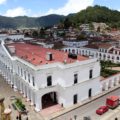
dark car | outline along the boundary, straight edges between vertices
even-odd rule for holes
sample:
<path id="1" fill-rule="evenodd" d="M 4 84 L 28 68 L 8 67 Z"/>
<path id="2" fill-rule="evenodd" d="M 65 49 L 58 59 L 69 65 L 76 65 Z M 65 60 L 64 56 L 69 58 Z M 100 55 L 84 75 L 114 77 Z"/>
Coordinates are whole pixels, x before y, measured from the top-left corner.
<path id="1" fill-rule="evenodd" d="M 108 106 L 103 106 L 99 107 L 96 111 L 96 114 L 101 115 L 108 111 L 109 110 Z"/>

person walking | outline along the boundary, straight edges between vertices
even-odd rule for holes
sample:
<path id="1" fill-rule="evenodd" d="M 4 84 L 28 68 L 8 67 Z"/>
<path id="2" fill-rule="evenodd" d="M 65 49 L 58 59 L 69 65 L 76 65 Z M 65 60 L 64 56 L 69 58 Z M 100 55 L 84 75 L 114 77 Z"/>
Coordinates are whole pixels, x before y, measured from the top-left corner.
<path id="1" fill-rule="evenodd" d="M 19 120 L 19 118 L 20 117 L 16 116 L 16 120 Z"/>
<path id="2" fill-rule="evenodd" d="M 19 120 L 23 120 L 21 118 L 21 113 L 19 113 L 19 118 L 18 116 Z"/>

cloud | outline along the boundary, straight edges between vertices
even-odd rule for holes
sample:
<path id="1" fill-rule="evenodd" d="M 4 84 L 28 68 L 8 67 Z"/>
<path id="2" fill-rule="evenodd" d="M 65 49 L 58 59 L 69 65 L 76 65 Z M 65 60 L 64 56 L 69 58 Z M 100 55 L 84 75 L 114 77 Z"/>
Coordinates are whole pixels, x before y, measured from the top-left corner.
<path id="1" fill-rule="evenodd" d="M 68 0 L 66 4 L 65 5 L 61 7 L 56 9 L 52 9 L 52 8 L 50 9 L 46 12 L 37 11 L 39 12 L 37 13 L 33 13 L 31 10 L 23 8 L 24 7 L 19 7 L 7 10 L 5 14 L 3 15 L 13 17 L 17 16 L 21 16 L 25 15 L 29 16 L 29 15 L 33 17 L 44 16 L 50 14 L 54 14 L 67 15 L 71 13 L 75 13 L 80 11 L 84 9 L 89 6 L 92 6 L 94 1 L 95 0 Z"/>
<path id="2" fill-rule="evenodd" d="M 68 1 L 63 7 L 56 9 L 51 9 L 45 14 L 57 14 L 68 15 L 70 13 L 74 13 L 79 12 L 79 11 L 84 9 L 89 6 L 93 5 L 94 0 L 68 0 Z"/>
<path id="3" fill-rule="evenodd" d="M 22 16 L 27 15 L 32 11 L 30 9 L 26 9 L 22 7 L 16 7 L 18 8 L 9 9 L 6 11 L 5 16 L 13 17 L 18 16 Z"/>
<path id="4" fill-rule="evenodd" d="M 6 1 L 7 0 L 0 0 L 0 4 L 4 4 Z"/>

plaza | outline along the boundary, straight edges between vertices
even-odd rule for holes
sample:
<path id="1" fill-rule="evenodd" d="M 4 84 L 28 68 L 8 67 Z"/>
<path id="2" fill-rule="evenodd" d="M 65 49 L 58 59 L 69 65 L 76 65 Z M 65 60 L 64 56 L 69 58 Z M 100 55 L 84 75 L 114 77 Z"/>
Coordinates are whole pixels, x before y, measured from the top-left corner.
<path id="1" fill-rule="evenodd" d="M 5 98 L 4 102 L 5 106 L 5 108 L 8 108 L 10 104 L 12 111 L 11 116 L 12 120 L 16 120 L 16 116 L 18 115 L 18 111 L 14 110 L 14 109 L 11 104 L 12 104 L 12 101 L 10 100 L 11 96 L 16 96 L 18 98 L 22 99 L 23 103 L 25 104 L 26 108 L 28 111 L 28 116 L 29 120 L 43 120 L 43 118 L 39 113 L 35 112 L 34 107 L 30 106 L 29 102 L 27 102 L 27 99 L 22 97 L 22 95 L 18 92 L 14 92 L 14 90 L 4 81 L 2 76 L 0 76 L 0 95 L 4 97 Z"/>

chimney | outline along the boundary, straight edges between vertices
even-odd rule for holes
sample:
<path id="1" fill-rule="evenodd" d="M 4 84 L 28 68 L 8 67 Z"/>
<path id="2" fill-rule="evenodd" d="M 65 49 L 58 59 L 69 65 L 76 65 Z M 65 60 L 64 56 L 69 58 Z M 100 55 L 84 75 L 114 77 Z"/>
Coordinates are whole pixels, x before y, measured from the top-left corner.
<path id="1" fill-rule="evenodd" d="M 51 52 L 47 52 L 46 56 L 46 60 L 51 61 L 53 60 L 53 56 Z"/>
<path id="2" fill-rule="evenodd" d="M 12 54 L 15 54 L 16 51 L 15 46 L 8 46 L 9 49 Z"/>

